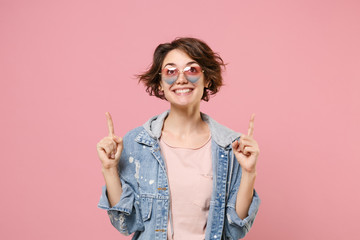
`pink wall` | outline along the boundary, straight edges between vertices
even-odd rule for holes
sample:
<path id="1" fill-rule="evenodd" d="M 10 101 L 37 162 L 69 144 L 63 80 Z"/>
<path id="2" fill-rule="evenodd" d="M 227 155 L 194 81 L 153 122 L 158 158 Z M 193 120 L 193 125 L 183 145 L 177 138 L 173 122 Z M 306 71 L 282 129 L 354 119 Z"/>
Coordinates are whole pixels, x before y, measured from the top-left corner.
<path id="1" fill-rule="evenodd" d="M 238 131 L 246 132 L 250 113 L 256 112 L 255 136 L 261 147 L 256 188 L 263 201 L 254 226 L 245 239 L 293 239 L 359 239 L 358 227 L 360 212 L 359 174 L 360 154 L 356 149 L 359 144 L 360 126 L 360 2 L 355 0 L 257 1 L 115 1 L 76 0 L 60 1 L 38 0 L 0 0 L 0 67 L 1 147 L 0 176 L 1 198 L 0 239 L 129 239 L 120 235 L 110 224 L 105 211 L 98 209 L 97 205 L 103 180 L 96 152 L 96 143 L 107 134 L 105 112 L 110 111 L 113 116 L 116 133 L 120 135 L 141 124 L 151 116 L 168 108 L 167 103 L 148 96 L 132 75 L 143 71 L 149 65 L 154 48 L 160 43 L 172 40 L 177 36 L 191 36 L 203 39 L 229 63 L 225 77 L 226 85 L 215 98 L 202 105 L 202 109 L 220 122 Z"/>

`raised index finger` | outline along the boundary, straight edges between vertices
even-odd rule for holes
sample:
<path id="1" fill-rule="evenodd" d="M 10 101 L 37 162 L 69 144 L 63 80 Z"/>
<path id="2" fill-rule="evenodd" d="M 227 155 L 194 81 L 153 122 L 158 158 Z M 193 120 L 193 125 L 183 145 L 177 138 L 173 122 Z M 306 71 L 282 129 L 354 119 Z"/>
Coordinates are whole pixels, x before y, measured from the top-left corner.
<path id="1" fill-rule="evenodd" d="M 109 136 L 111 136 L 111 138 L 114 134 L 114 128 L 112 118 L 109 112 L 106 112 L 107 123 L 108 125 Z"/>
<path id="2" fill-rule="evenodd" d="M 255 116 L 254 112 L 251 116 L 251 118 L 249 124 L 248 132 L 248 136 L 253 137 L 254 127 L 254 120 Z"/>

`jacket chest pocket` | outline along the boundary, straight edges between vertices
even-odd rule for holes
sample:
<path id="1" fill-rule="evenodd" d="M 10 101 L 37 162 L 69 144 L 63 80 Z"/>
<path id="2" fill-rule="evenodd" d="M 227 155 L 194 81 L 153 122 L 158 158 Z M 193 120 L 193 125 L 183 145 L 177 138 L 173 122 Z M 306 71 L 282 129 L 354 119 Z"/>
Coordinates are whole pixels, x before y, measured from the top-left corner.
<path id="1" fill-rule="evenodd" d="M 152 213 L 153 199 L 154 198 L 146 197 L 141 197 L 141 212 L 143 221 L 146 221 L 150 219 Z"/>

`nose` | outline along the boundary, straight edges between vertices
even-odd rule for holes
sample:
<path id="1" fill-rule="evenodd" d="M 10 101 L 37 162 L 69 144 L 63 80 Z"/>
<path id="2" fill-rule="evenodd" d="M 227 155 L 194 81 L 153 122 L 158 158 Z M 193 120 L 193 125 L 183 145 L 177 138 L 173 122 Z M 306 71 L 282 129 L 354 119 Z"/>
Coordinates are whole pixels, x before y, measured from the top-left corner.
<path id="1" fill-rule="evenodd" d="M 186 84 L 188 81 L 185 76 L 184 72 L 179 72 L 179 75 L 176 81 L 176 84 Z"/>

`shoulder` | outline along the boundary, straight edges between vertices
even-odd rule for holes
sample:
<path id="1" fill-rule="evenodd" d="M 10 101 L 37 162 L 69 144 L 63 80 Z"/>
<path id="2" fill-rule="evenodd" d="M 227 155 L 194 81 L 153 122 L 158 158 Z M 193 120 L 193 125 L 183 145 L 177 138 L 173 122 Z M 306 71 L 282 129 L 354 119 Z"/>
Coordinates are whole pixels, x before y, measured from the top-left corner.
<path id="1" fill-rule="evenodd" d="M 139 147 L 138 145 L 140 144 L 149 142 L 152 139 L 143 126 L 139 126 L 127 132 L 123 138 L 124 149 L 133 149 Z"/>
<path id="2" fill-rule="evenodd" d="M 138 126 L 140 127 L 137 127 L 129 131 L 125 134 L 124 139 L 125 140 L 135 139 L 137 135 L 138 136 L 144 129 L 144 127 L 142 126 Z"/>
<path id="3" fill-rule="evenodd" d="M 126 133 L 123 139 L 124 139 L 124 145 L 133 145 L 134 143 L 138 143 L 151 146 L 152 145 L 154 145 L 161 135 L 161 132 L 164 120 L 168 114 L 169 112 L 170 111 L 166 111 L 158 115 L 156 115 L 147 120 L 143 125 L 133 129 Z"/>
<path id="4" fill-rule="evenodd" d="M 241 133 L 235 131 L 219 123 L 212 118 L 208 115 L 204 113 L 201 113 L 201 116 L 204 121 L 209 125 L 212 137 L 217 144 L 223 147 L 227 147 L 229 145 L 234 141 L 241 136 Z"/>

